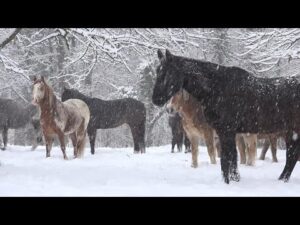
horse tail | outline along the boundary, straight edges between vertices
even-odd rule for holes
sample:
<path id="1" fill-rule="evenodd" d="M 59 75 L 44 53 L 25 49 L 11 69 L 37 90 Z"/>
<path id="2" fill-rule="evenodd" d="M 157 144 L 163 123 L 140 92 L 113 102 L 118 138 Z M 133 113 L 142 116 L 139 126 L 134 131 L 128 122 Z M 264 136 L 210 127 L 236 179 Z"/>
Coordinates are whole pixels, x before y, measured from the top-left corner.
<path id="1" fill-rule="evenodd" d="M 85 144 L 86 140 L 86 130 L 85 130 L 83 135 L 79 137 L 79 138 L 77 146 L 78 157 L 81 158 L 83 157 L 84 153 Z"/>

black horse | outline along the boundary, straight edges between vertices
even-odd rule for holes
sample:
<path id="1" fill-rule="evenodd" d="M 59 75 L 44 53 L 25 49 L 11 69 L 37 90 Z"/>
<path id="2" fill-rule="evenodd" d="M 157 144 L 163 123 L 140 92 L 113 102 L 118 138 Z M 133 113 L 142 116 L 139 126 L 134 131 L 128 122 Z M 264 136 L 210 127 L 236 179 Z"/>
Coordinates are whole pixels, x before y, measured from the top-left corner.
<path id="1" fill-rule="evenodd" d="M 237 67 L 227 67 L 212 63 L 173 55 L 167 50 L 165 56 L 159 49 L 158 56 L 160 63 L 156 70 L 157 74 L 157 78 L 153 92 L 152 100 L 155 105 L 162 106 L 176 93 L 183 88 L 200 101 L 204 108 L 204 114 L 208 122 L 216 131 L 220 139 L 222 151 L 221 152 L 221 167 L 225 183 L 229 183 L 230 180 L 240 181 L 240 176 L 237 167 L 237 154 L 235 140 L 236 133 L 265 133 L 284 132 L 287 147 L 286 162 L 284 169 L 279 178 L 281 180 L 288 181 L 300 154 L 300 139 L 298 138 L 300 134 L 300 83 L 297 78 L 293 77 L 283 78 L 258 78 L 245 70 Z"/>
<path id="2" fill-rule="evenodd" d="M 145 153 L 145 131 L 146 115 L 146 111 L 145 107 L 143 103 L 132 98 L 128 98 L 112 100 L 107 101 L 96 98 L 91 98 L 84 95 L 78 91 L 73 89 L 64 88 L 61 100 L 63 101 L 73 98 L 83 100 L 88 106 L 90 110 L 90 121 L 87 129 L 89 137 L 91 149 L 91 153 L 94 154 L 95 152 L 94 148 L 97 129 L 101 129 L 114 128 L 122 125 L 126 123 L 130 127 L 133 138 L 134 146 L 134 153 L 139 153 L 137 152 Z"/>
<path id="3" fill-rule="evenodd" d="M 181 152 L 183 143 L 184 141 L 185 149 L 185 153 L 190 152 L 191 152 L 191 145 L 189 140 L 183 128 L 182 123 L 182 119 L 178 112 L 171 112 L 169 108 L 168 110 L 169 116 L 169 126 L 171 127 L 172 135 L 172 142 L 171 153 L 174 153 L 174 148 L 176 144 L 178 152 Z"/>
<path id="4" fill-rule="evenodd" d="M 30 104 L 25 107 L 12 99 L 0 98 L 0 129 L 2 132 L 3 145 L 5 145 L 0 149 L 4 150 L 6 149 L 8 141 L 8 129 L 16 129 L 25 127 L 28 123 L 31 123 L 35 129 L 35 123 L 36 123 L 33 118 L 33 116 L 37 113 L 37 109 L 35 105 Z M 37 144 L 41 138 L 41 134 L 38 130 L 34 129 L 36 134 L 34 139 L 32 149 L 36 148 Z"/>

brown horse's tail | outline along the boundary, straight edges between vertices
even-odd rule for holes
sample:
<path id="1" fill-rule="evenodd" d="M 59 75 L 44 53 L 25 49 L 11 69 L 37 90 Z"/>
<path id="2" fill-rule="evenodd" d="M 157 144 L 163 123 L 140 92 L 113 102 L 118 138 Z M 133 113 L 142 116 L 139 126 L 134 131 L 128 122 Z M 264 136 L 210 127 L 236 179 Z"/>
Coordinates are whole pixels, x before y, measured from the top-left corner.
<path id="1" fill-rule="evenodd" d="M 77 138 L 78 138 L 77 147 L 77 157 L 82 158 L 84 154 L 84 150 L 86 139 L 86 135 L 87 131 L 85 125 L 85 120 L 83 120 L 81 125 L 79 129 L 80 129 L 81 133 Z"/>
<path id="2" fill-rule="evenodd" d="M 85 129 L 83 136 L 80 137 L 78 141 L 77 149 L 78 153 L 78 157 L 81 158 L 83 157 L 84 153 L 85 144 L 86 140 L 86 131 Z"/>

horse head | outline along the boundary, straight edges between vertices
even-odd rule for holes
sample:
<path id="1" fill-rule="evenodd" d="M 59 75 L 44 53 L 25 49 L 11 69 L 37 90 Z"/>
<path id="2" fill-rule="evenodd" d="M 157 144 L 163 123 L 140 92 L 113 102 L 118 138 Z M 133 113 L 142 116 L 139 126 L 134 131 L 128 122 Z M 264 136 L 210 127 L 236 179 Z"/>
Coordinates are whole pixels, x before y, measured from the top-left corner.
<path id="1" fill-rule="evenodd" d="M 42 77 L 39 79 L 35 76 L 33 78 L 33 85 L 32 100 L 32 104 L 37 105 L 38 105 L 43 101 L 46 96 L 47 89 L 49 88 L 44 78 L 44 76 L 40 76 Z"/>
<path id="2" fill-rule="evenodd" d="M 182 88 L 184 80 L 184 76 L 180 71 L 177 63 L 176 57 L 172 55 L 169 51 L 170 50 L 166 50 L 166 55 L 162 55 L 164 54 L 159 49 L 157 53 L 160 63 L 157 67 L 156 70 L 157 77 L 153 91 L 152 100 L 154 104 L 158 106 L 162 106 L 176 93 Z"/>

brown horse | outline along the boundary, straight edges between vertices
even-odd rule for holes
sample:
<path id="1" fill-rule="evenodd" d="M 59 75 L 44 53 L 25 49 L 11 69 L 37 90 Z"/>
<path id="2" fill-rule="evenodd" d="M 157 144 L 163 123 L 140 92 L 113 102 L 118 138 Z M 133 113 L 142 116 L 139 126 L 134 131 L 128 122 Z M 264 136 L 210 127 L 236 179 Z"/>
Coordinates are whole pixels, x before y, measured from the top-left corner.
<path id="1" fill-rule="evenodd" d="M 171 108 L 180 113 L 182 120 L 182 124 L 185 131 L 191 143 L 192 147 L 192 164 L 191 166 L 195 168 L 198 167 L 198 146 L 199 138 L 204 138 L 206 143 L 209 156 L 211 164 L 216 164 L 216 148 L 214 145 L 215 132 L 213 128 L 210 127 L 206 121 L 202 111 L 202 107 L 199 101 L 192 96 L 188 94 L 184 89 L 173 96 L 167 106 L 170 111 Z"/>
<path id="2" fill-rule="evenodd" d="M 71 138 L 74 149 L 74 156 L 75 158 L 83 156 L 85 143 L 86 131 L 89 122 L 90 116 L 90 112 L 88 106 L 82 100 L 76 99 L 70 99 L 64 102 L 63 103 L 56 98 L 52 89 L 45 81 L 43 75 L 40 80 L 34 77 L 33 90 L 33 98 L 32 103 L 39 106 L 41 111 L 40 118 L 40 122 L 46 144 L 46 157 L 50 157 L 50 152 L 52 147 L 53 139 L 56 135 L 58 136 L 63 154 L 64 159 L 68 159 L 65 150 L 65 145 L 64 136 L 67 135 Z"/>
<path id="3" fill-rule="evenodd" d="M 259 159 L 264 161 L 266 153 L 270 145 L 271 145 L 272 157 L 272 161 L 274 162 L 278 162 L 277 155 L 276 157 L 277 147 L 277 139 L 283 136 L 285 134 L 278 132 L 277 133 L 265 134 L 244 134 L 240 136 L 237 142 L 238 147 L 240 154 L 241 159 L 241 163 L 246 163 L 246 160 L 248 165 L 254 165 L 255 160 L 257 152 L 257 146 L 256 148 L 257 140 L 265 139 L 264 140 L 263 147 Z"/>

